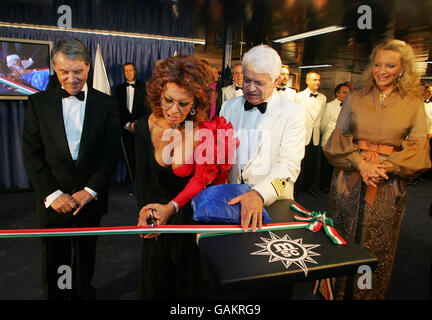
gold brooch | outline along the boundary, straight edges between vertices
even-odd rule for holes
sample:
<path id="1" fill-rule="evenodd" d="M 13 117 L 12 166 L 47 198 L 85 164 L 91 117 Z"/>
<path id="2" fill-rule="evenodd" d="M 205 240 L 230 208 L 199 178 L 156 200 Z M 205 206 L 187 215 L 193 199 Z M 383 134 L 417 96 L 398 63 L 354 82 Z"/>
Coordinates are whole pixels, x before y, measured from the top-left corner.
<path id="1" fill-rule="evenodd" d="M 386 96 L 387 95 L 383 94 L 380 93 L 379 97 L 380 101 L 380 104 L 383 105 L 385 100 Z"/>

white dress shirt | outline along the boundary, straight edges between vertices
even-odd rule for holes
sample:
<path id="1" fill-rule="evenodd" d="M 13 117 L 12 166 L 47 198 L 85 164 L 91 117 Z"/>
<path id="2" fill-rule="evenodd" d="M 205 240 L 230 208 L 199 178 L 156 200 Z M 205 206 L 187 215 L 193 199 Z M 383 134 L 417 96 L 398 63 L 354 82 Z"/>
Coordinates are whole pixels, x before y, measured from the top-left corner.
<path id="1" fill-rule="evenodd" d="M 312 92 L 307 87 L 306 89 L 296 94 L 296 102 L 303 106 L 306 112 L 306 136 L 305 145 L 308 145 L 312 139 L 314 145 L 317 146 L 319 145 L 320 137 L 320 127 L 321 117 L 326 105 L 326 98 L 323 94 L 316 92 L 319 95 L 316 97 L 311 97 L 310 95 Z"/>
<path id="2" fill-rule="evenodd" d="M 426 126 L 427 132 L 428 134 L 432 134 L 432 102 L 428 102 L 430 103 L 424 103 L 424 105 L 426 116 L 426 122 L 427 128 Z"/>
<path id="3" fill-rule="evenodd" d="M 67 98 L 63 98 L 62 101 L 63 116 L 67 139 L 71 156 L 74 161 L 78 159 L 79 148 L 81 139 L 81 135 L 83 127 L 85 113 L 85 109 L 87 97 L 87 84 L 85 84 L 82 90 L 85 94 L 84 100 L 82 101 L 73 96 Z"/>
<path id="4" fill-rule="evenodd" d="M 243 94 L 243 93 L 242 89 L 235 90 L 235 85 L 233 82 L 233 84 L 226 86 L 222 88 L 222 103 L 226 101 L 235 97 L 242 96 Z"/>
<path id="5" fill-rule="evenodd" d="M 326 104 L 325 109 L 321 118 L 321 123 L 320 127 L 322 136 L 321 139 L 321 146 L 324 146 L 335 128 L 338 117 L 342 107 L 341 104 L 342 102 L 337 98 L 332 101 Z"/>
<path id="6" fill-rule="evenodd" d="M 62 98 L 62 105 L 64 125 L 70 153 L 73 160 L 77 160 L 78 158 L 80 144 L 84 121 L 88 87 L 86 82 L 81 91 L 84 91 L 84 100 L 82 101 L 73 96 Z M 63 193 L 61 190 L 57 190 L 45 198 L 45 205 L 47 209 L 55 199 Z M 97 197 L 97 193 L 88 187 L 83 188 L 90 193 L 96 200 Z"/>
<path id="7" fill-rule="evenodd" d="M 277 90 L 277 93 L 282 95 L 289 99 L 291 101 L 295 101 L 296 94 L 296 90 L 293 89 L 288 87 L 285 87 L 285 90 Z"/>
<path id="8" fill-rule="evenodd" d="M 132 114 L 133 108 L 134 95 L 135 89 L 133 86 L 129 85 L 126 88 L 126 99 L 127 107 L 130 113 Z M 128 129 L 130 122 L 127 122 L 124 127 L 124 129 Z M 135 84 L 135 80 L 134 82 L 131 82 L 131 84 Z"/>

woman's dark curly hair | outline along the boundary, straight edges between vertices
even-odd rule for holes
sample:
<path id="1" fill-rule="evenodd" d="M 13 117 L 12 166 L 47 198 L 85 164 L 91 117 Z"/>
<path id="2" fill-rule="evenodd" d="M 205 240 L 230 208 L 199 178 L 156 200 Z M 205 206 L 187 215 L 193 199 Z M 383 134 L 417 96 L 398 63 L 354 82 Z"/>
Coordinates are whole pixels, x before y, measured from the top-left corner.
<path id="1" fill-rule="evenodd" d="M 208 120 L 208 116 L 211 105 L 211 95 L 214 90 L 210 87 L 212 76 L 208 67 L 198 59 L 192 56 L 182 55 L 168 58 L 158 63 L 153 73 L 152 77 L 146 84 L 148 99 L 152 111 L 156 116 L 163 117 L 161 105 L 162 94 L 168 82 L 172 82 L 192 93 L 194 97 L 195 115 L 188 115 L 187 119 L 199 122 Z"/>

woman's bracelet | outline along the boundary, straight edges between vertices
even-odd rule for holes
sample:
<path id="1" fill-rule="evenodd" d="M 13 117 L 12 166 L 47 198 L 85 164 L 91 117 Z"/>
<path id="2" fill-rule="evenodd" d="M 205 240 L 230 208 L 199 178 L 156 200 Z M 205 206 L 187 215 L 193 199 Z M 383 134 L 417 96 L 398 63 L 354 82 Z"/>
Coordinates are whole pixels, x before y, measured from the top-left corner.
<path id="1" fill-rule="evenodd" d="M 177 202 L 173 201 L 168 202 L 170 203 L 174 206 L 175 210 L 175 214 L 177 214 L 179 210 L 179 204 L 178 206 Z"/>

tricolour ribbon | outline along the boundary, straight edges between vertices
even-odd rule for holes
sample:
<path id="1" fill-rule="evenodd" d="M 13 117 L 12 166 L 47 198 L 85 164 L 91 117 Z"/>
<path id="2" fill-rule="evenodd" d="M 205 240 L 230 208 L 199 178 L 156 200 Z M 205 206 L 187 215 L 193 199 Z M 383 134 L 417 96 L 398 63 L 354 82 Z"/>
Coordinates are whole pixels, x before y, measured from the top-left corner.
<path id="1" fill-rule="evenodd" d="M 287 223 L 271 223 L 263 225 L 261 229 L 256 229 L 257 232 L 266 231 L 284 230 L 291 229 L 299 229 L 304 228 L 309 224 L 306 222 L 289 222 Z M 215 232 L 197 232 L 196 239 L 196 240 L 198 244 L 199 240 L 205 237 L 223 235 L 229 233 L 240 233 L 244 232 L 242 228 L 243 227 L 240 227 L 227 232 L 225 228 L 221 228 L 219 232 L 216 229 Z M 251 228 L 249 228 L 249 231 L 251 231 Z"/>
<path id="2" fill-rule="evenodd" d="M 334 300 L 335 298 L 333 280 L 334 282 L 334 278 L 326 278 L 324 279 L 316 280 L 314 283 L 313 290 L 313 294 L 320 294 L 324 299 L 329 300 Z"/>
<path id="3" fill-rule="evenodd" d="M 154 227 L 129 226 L 111 227 L 97 227 L 75 228 L 60 228 L 38 229 L 26 229 L 0 230 L 0 238 L 42 237 L 63 236 L 76 236 L 99 235 L 135 234 L 158 233 L 187 233 L 210 234 L 240 233 L 244 232 L 240 225 L 161 225 Z M 288 222 L 286 223 L 272 223 L 264 225 L 261 229 L 257 229 L 257 231 L 265 231 L 289 229 L 303 228 L 309 223 L 301 222 Z M 248 231 L 252 231 L 250 227 Z"/>
<path id="4" fill-rule="evenodd" d="M 331 239 L 334 244 L 342 245 L 346 245 L 346 241 L 338 234 L 333 225 L 333 219 L 326 217 L 326 212 L 312 212 L 305 209 L 298 204 L 294 203 L 295 204 L 291 204 L 291 208 L 296 211 L 305 215 L 306 216 L 294 215 L 294 218 L 296 221 L 309 222 L 306 228 L 311 231 L 316 232 L 323 228 L 327 236 Z"/>

